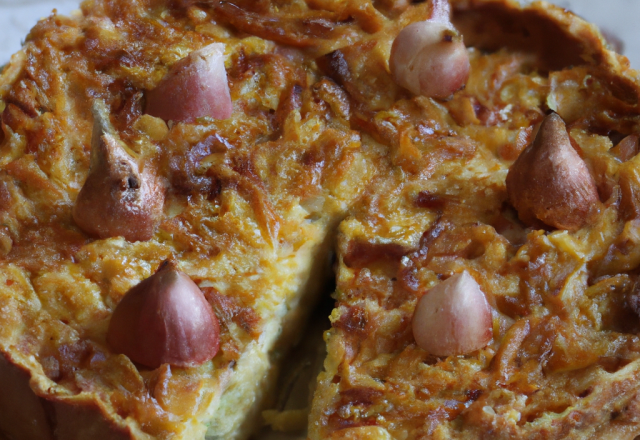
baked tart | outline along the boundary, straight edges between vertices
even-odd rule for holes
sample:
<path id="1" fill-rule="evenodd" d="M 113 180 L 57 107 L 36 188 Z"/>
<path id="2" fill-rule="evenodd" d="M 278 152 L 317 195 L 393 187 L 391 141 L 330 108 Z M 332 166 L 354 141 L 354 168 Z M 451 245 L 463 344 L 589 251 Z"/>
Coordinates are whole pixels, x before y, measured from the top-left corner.
<path id="1" fill-rule="evenodd" d="M 298 0 L 292 1 L 88 0 L 70 18 L 54 15 L 38 23 L 0 77 L 0 431 L 11 439 L 242 439 L 261 426 L 260 413 L 276 385 L 277 367 L 290 346 L 304 336 L 303 327 L 331 273 L 332 251 L 336 251 L 337 288 L 324 372 L 320 376 L 309 421 L 309 438 L 634 438 L 640 431 L 635 415 L 638 363 L 636 185 L 639 80 L 626 59 L 610 51 L 597 29 L 566 11 L 541 2 L 525 7 L 509 1 L 443 1 Z"/>
<path id="2" fill-rule="evenodd" d="M 242 3 L 183 4 L 121 0 L 83 3 L 82 9 L 69 18 L 55 15 L 39 22 L 3 72 L 0 84 L 2 116 L 0 189 L 2 212 L 0 274 L 0 429 L 11 439 L 245 438 L 261 421 L 259 411 L 271 390 L 274 365 L 296 338 L 329 274 L 332 232 L 377 172 L 385 151 L 379 145 L 368 143 L 349 124 L 349 102 L 343 89 L 314 68 L 314 59 L 346 39 L 366 34 L 357 24 L 346 25 L 330 36 L 287 32 L 278 41 L 266 25 L 277 5 Z M 298 30 L 305 19 L 324 20 L 329 12 L 299 11 L 299 5 L 279 6 L 282 19 Z"/>
<path id="3" fill-rule="evenodd" d="M 388 107 L 371 113 L 360 126 L 386 144 L 396 172 L 378 176 L 366 195 L 339 227 L 336 302 L 326 339 L 328 356 L 316 390 L 309 427 L 310 439 L 633 439 L 640 434 L 638 415 L 640 361 L 638 295 L 637 215 L 636 211 L 639 92 L 638 73 L 630 69 L 626 59 L 610 51 L 596 29 L 569 12 L 542 2 L 523 7 L 513 2 L 453 1 L 452 23 L 469 48 L 470 69 L 466 87 L 445 100 L 401 96 Z"/>

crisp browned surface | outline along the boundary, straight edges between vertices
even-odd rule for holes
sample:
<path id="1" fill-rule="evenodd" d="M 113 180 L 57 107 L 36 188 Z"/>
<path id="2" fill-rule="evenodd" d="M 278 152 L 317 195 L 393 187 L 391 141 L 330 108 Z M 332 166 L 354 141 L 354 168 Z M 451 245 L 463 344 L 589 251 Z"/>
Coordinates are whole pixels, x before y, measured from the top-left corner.
<path id="1" fill-rule="evenodd" d="M 332 328 L 326 336 L 329 355 L 315 396 L 310 425 L 311 439 L 565 439 L 610 438 L 633 439 L 640 434 L 637 401 L 640 389 L 640 317 L 638 313 L 638 202 L 637 155 L 623 162 L 615 156 L 624 146 L 609 152 L 623 137 L 640 131 L 637 72 L 629 70 L 625 60 L 606 50 L 595 29 L 559 9 L 537 4 L 521 12 L 513 2 L 456 1 L 455 19 L 468 44 L 478 48 L 471 52 L 471 76 L 466 88 L 447 103 L 397 95 L 358 122 L 360 127 L 388 146 L 395 171 L 380 180 L 340 227 L 338 261 L 337 306 L 331 317 Z M 508 200 L 505 182 L 508 169 L 532 139 L 538 124 L 549 110 L 554 110 L 566 121 L 573 145 L 586 162 L 598 188 L 601 211 L 575 232 L 531 227 L 521 224 Z M 462 356 L 437 357 L 416 346 L 410 326 L 417 299 L 441 280 L 466 270 L 479 282 L 494 311 L 493 341 L 485 348 Z M 352 99 L 358 99 L 356 81 L 344 84 Z M 387 80 L 382 72 L 378 83 Z"/>
<path id="2" fill-rule="evenodd" d="M 471 50 L 472 72 L 467 87 L 445 103 L 413 96 L 395 84 L 387 68 L 391 41 L 406 24 L 429 17 L 430 3 L 359 0 L 233 1 L 94 0 L 83 3 L 83 15 L 70 18 L 54 16 L 40 22 L 0 78 L 0 368 L 7 370 L 0 387 L 19 400 L 0 397 L 0 428 L 17 437 L 46 438 L 92 438 L 97 431 L 109 438 L 202 438 L 212 417 L 210 434 L 226 438 L 247 434 L 238 424 L 251 409 L 282 324 L 285 341 L 305 319 L 302 291 L 316 288 L 336 224 L 349 213 L 340 228 L 337 304 L 328 341 L 329 353 L 311 420 L 311 438 L 599 438 L 639 435 L 637 400 L 640 348 L 636 283 L 639 252 L 640 175 L 638 155 L 624 162 L 608 151 L 626 135 L 638 132 L 638 78 L 624 60 L 607 51 L 595 29 L 558 9 L 539 4 L 522 12 L 510 1 L 458 0 L 455 21 Z M 127 290 L 148 276 L 167 258 L 175 258 L 202 289 L 221 323 L 221 353 L 200 367 L 146 369 L 111 351 L 104 339 L 111 312 Z M 119 137 L 158 173 L 168 191 L 163 216 L 151 241 L 131 243 L 119 238 L 97 240 L 82 233 L 72 220 L 72 207 L 88 173 L 93 99 L 105 99 Z M 524 229 L 506 202 L 506 170 L 531 140 L 535 126 L 549 108 L 559 113 L 593 174 L 603 206 L 596 219 L 575 233 Z M 466 269 L 480 281 L 495 311 L 493 343 L 481 351 L 462 357 L 436 358 L 415 347 L 409 325 L 416 299 L 438 279 Z M 167 125 L 142 113 L 145 95 L 179 59 L 213 41 L 224 42 L 234 112 L 230 120 Z M 11 406 L 21 407 L 36 424 L 12 425 Z"/>
<path id="3" fill-rule="evenodd" d="M 321 75 L 314 60 L 342 44 L 370 36 L 357 21 L 345 22 L 336 4 L 327 3 L 325 10 L 308 8 L 303 1 L 286 4 L 250 1 L 179 6 L 171 2 L 100 0 L 83 3 L 82 14 L 71 18 L 53 16 L 40 22 L 28 36 L 24 50 L 13 58 L 0 80 L 1 129 L 0 134 L 0 353 L 26 373 L 19 386 L 33 389 L 31 411 L 37 416 L 41 400 L 56 410 L 42 422 L 41 430 L 50 434 L 73 428 L 74 412 L 94 402 L 95 421 L 140 438 L 198 438 L 209 432 L 224 439 L 248 434 L 241 421 L 261 399 L 272 349 L 278 341 L 280 355 L 315 300 L 308 294 L 318 290 L 332 231 L 349 206 L 360 197 L 384 160 L 384 149 L 365 139 L 348 124 L 350 108 L 343 88 Z M 220 354 L 200 367 L 147 369 L 110 350 L 105 337 L 111 313 L 127 290 L 149 276 L 168 258 L 176 258 L 181 268 L 203 289 L 222 324 Z M 151 240 L 132 243 L 117 237 L 96 239 L 82 232 L 72 219 L 73 205 L 88 175 L 93 118 L 90 111 L 93 99 L 105 100 L 118 135 L 162 181 L 167 194 L 162 217 Z M 233 117 L 225 121 L 199 120 L 192 124 L 167 124 L 143 114 L 145 92 L 156 86 L 171 66 L 190 52 L 215 41 L 226 43 L 226 66 L 234 107 Z M 404 22 L 427 14 L 427 4 L 412 8 Z M 358 11 L 364 24 L 379 11 Z M 381 17 L 380 27 L 402 26 Z M 385 55 L 381 51 L 373 61 L 384 67 Z M 2 400 L 2 410 L 12 405 Z M 2 431 L 11 421 L 3 419 Z"/>

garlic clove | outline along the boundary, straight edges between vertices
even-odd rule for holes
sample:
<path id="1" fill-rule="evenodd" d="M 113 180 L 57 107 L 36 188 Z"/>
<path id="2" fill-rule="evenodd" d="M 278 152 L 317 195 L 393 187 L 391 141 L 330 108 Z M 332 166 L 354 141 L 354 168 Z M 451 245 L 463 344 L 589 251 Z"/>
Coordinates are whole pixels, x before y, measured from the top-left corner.
<path id="1" fill-rule="evenodd" d="M 564 121 L 553 112 L 544 119 L 532 144 L 524 150 L 509 170 L 506 181 L 509 200 L 518 212 L 519 217 L 525 224 L 534 225 L 540 222 L 558 229 L 576 230 L 585 225 L 598 210 L 599 200 L 596 184 L 584 161 L 572 146 Z"/>
<path id="2" fill-rule="evenodd" d="M 441 99 L 446 99 L 458 90 L 464 87 L 469 75 L 470 66 L 469 57 L 461 36 L 449 21 L 449 6 L 447 1 L 441 0 L 436 0 L 433 7 L 432 18 L 425 21 L 414 23 L 406 27 L 399 33 L 392 46 L 389 63 L 391 72 L 396 82 L 415 94 Z"/>
<path id="3" fill-rule="evenodd" d="M 219 347 L 219 323 L 211 307 L 198 287 L 185 273 L 179 270 L 174 262 L 164 262 L 157 272 L 128 291 L 117 306 L 112 316 L 107 333 L 107 342 L 114 351 L 126 355 L 135 362 L 151 368 L 156 368 L 165 363 L 180 367 L 191 367 L 199 365 L 211 359 L 217 354 Z"/>
<path id="4" fill-rule="evenodd" d="M 91 161 L 89 174 L 77 198 L 73 212 L 73 217 L 77 225 L 87 234 L 104 239 L 109 237 L 122 236 L 129 241 L 147 241 L 153 236 L 158 221 L 162 214 L 164 199 L 164 189 L 159 180 L 149 167 L 141 170 L 139 164 L 127 151 L 127 147 L 122 143 L 110 122 L 109 114 L 103 101 L 96 101 L 93 106 L 94 122 L 91 150 Z"/>
<path id="5" fill-rule="evenodd" d="M 146 113 L 161 118 L 166 121 L 191 122 L 200 117 L 211 117 L 215 119 L 226 119 L 230 117 L 233 109 L 224 62 L 224 43 L 213 43 L 203 48 L 193 52 L 173 66 L 157 87 L 147 93 Z"/>
<path id="6" fill-rule="evenodd" d="M 412 321 L 413 334 L 418 346 L 436 356 L 446 356 L 466 354 L 485 347 L 493 338 L 491 308 L 484 294 L 473 277 L 467 271 L 454 275 L 431 289 L 419 299 Z"/>

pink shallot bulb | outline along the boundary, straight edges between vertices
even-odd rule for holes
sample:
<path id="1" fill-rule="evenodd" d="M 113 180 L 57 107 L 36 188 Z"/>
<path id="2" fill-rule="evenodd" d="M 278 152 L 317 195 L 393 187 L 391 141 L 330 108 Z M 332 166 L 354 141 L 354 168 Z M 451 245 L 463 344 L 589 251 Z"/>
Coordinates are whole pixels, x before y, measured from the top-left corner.
<path id="1" fill-rule="evenodd" d="M 392 75 L 397 83 L 415 94 L 440 99 L 446 99 L 454 93 L 464 87 L 469 75 L 470 64 L 468 54 L 461 35 L 453 26 L 449 20 L 449 5 L 447 0 L 433 0 L 433 10 L 432 17 L 428 20 L 411 24 L 402 30 L 393 43 L 389 62 Z"/>
<path id="2" fill-rule="evenodd" d="M 506 187 L 510 202 L 516 209 L 521 220 L 528 225 L 535 225 L 539 221 L 555 228 L 575 231 L 589 223 L 599 209 L 599 197 L 596 183 L 590 173 L 588 166 L 573 147 L 564 121 L 557 113 L 550 113 L 542 122 L 533 143 L 524 150 L 510 168 L 506 180 Z"/>
<path id="3" fill-rule="evenodd" d="M 73 211 L 74 222 L 87 234 L 103 239 L 120 236 L 131 242 L 149 240 L 155 232 L 156 227 L 162 215 L 165 196 L 165 189 L 151 166 L 144 167 L 130 153 L 111 124 L 108 110 L 104 102 L 98 100 L 93 103 L 94 124 L 91 145 L 91 153 L 89 174 L 76 200 Z"/>
<path id="4" fill-rule="evenodd" d="M 128 291 L 117 306 L 112 316 L 107 335 L 107 342 L 114 351 L 126 355 L 133 361 L 151 368 L 157 368 L 165 363 L 180 367 L 191 367 L 199 365 L 211 359 L 217 354 L 219 347 L 219 323 L 210 305 L 197 285 L 183 272 L 179 270 L 174 262 L 169 261 L 162 264 L 155 274 L 141 282 Z"/>
<path id="5" fill-rule="evenodd" d="M 147 93 L 146 112 L 150 115 L 158 117 L 166 121 L 183 122 L 191 122 L 201 117 L 210 117 L 216 119 L 226 119 L 230 117 L 233 109 L 224 62 L 224 45 L 220 43 L 213 43 L 203 48 L 193 52 L 173 66 L 157 87 Z"/>
<path id="6" fill-rule="evenodd" d="M 492 326 L 492 314 L 490 305 L 475 279 L 466 272 L 454 275 L 431 289 L 419 299 L 412 321 L 413 334 L 418 346 L 436 356 L 446 356 L 466 354 L 485 347 L 492 339 L 493 335 Z"/>

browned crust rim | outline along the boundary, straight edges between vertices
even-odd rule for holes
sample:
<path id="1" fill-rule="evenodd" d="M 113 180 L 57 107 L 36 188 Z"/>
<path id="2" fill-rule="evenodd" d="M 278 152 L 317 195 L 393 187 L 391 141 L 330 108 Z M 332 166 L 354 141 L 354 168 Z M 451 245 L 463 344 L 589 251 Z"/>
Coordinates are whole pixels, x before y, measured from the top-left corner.
<path id="1" fill-rule="evenodd" d="M 16 357 L 3 352 L 0 358 L 0 384 L 3 391 L 0 395 L 0 424 L 3 433 L 11 439 L 20 440 L 40 439 L 53 440 L 57 439 L 72 440 L 78 439 L 123 440 L 133 438 L 148 438 L 128 421 L 116 421 L 111 417 L 107 408 L 87 394 L 81 394 L 73 396 L 61 396 L 49 389 L 45 392 L 36 392 L 33 388 L 39 388 L 38 377 Z"/>
<path id="2" fill-rule="evenodd" d="M 542 1 L 535 2 L 525 7 L 513 0 L 451 0 L 453 8 L 453 22 L 463 35 L 466 45 L 481 50 L 493 52 L 504 48 L 531 53 L 537 56 L 536 67 L 543 72 L 581 66 L 600 79 L 613 97 L 624 103 L 625 110 L 632 116 L 640 115 L 640 72 L 631 68 L 626 57 L 613 52 L 596 26 L 585 21 L 566 10 Z M 640 427 L 636 413 L 623 421 L 614 421 L 601 426 L 592 426 L 579 438 L 600 439 L 633 439 L 640 434 Z M 319 388 L 326 388 L 326 395 L 316 396 L 310 422 L 317 422 L 316 433 L 311 438 L 323 438 L 320 423 L 324 409 L 321 404 L 330 404 L 332 396 L 330 388 L 343 353 L 335 352 L 325 362 L 326 371 L 319 376 Z M 574 438 L 570 433 L 577 427 L 570 417 L 566 417 L 550 428 L 542 427 L 528 438 Z M 365 427 L 337 430 L 329 438 L 369 438 L 363 434 Z M 629 390 L 628 395 L 619 400 L 631 405 L 638 400 L 637 390 Z M 612 399 L 619 397 L 613 392 L 606 392 L 601 407 L 605 406 L 607 397 Z M 325 338 L 329 342 L 336 330 L 332 329 Z M 484 433 L 483 438 L 493 438 L 492 433 Z M 627 384 L 635 383 L 635 374 Z M 336 349 L 335 344 L 331 348 Z"/>
<path id="3" fill-rule="evenodd" d="M 452 0 L 454 12 L 453 21 L 463 34 L 467 45 L 483 50 L 495 51 L 501 48 L 531 52 L 537 55 L 539 66 L 542 70 L 560 70 L 574 66 L 588 66 L 593 69 L 595 74 L 605 80 L 613 96 L 627 104 L 633 113 L 640 114 L 640 72 L 631 68 L 627 58 L 612 51 L 596 25 L 589 23 L 567 10 L 543 1 L 537 1 L 525 7 L 521 6 L 514 0 Z"/>
<path id="4" fill-rule="evenodd" d="M 598 74 L 608 79 L 613 94 L 640 114 L 640 73 L 630 68 L 627 59 L 608 50 L 605 41 L 595 26 L 575 17 L 567 11 L 544 2 L 537 2 L 525 8 L 512 0 L 452 0 L 454 7 L 454 20 L 463 32 L 467 43 L 482 49 L 493 50 L 503 47 L 532 50 L 539 55 L 543 66 L 550 68 L 563 68 L 572 65 L 588 65 L 598 70 Z M 57 395 L 49 389 L 43 391 L 38 386 L 44 379 L 11 354 L 2 352 L 0 358 L 0 421 L 1 432 L 13 439 L 71 440 L 89 438 L 101 440 L 123 440 L 133 438 L 149 438 L 135 427 L 135 422 L 115 420 L 107 408 L 89 395 L 63 396 Z M 523 13 L 532 16 L 540 27 L 531 29 L 516 24 L 510 31 L 494 34 L 481 32 L 475 24 L 493 22 L 499 24 L 505 17 L 524 16 Z M 618 438 L 619 434 L 638 433 L 635 425 L 632 429 L 623 427 L 604 430 L 601 438 Z M 555 30 L 552 37 L 536 43 L 534 37 L 546 29 Z M 567 57 L 558 54 L 551 47 L 570 47 Z M 522 34 L 523 38 L 511 39 L 507 37 Z M 556 54 L 549 57 L 548 53 Z"/>

